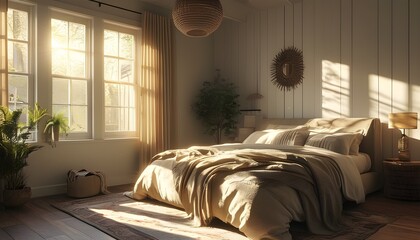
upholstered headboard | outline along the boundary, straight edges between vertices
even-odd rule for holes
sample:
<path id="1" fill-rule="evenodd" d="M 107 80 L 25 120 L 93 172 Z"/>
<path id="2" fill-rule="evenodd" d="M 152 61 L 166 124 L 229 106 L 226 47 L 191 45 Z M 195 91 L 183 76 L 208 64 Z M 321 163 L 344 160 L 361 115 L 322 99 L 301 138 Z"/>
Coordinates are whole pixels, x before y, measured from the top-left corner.
<path id="1" fill-rule="evenodd" d="M 323 133 L 344 132 L 359 132 L 364 136 L 360 146 L 360 151 L 369 155 L 371 159 L 372 163 L 371 171 L 367 174 L 362 174 L 362 179 L 365 186 L 365 192 L 368 193 L 378 190 L 382 187 L 382 166 L 383 162 L 382 153 L 382 135 L 380 119 L 375 118 L 316 118 L 312 119 L 262 119 L 258 121 L 257 126 L 258 130 L 270 128 L 280 128 L 291 127 L 299 125 L 306 125 L 309 129 L 309 131 L 319 131 L 321 128 Z"/>

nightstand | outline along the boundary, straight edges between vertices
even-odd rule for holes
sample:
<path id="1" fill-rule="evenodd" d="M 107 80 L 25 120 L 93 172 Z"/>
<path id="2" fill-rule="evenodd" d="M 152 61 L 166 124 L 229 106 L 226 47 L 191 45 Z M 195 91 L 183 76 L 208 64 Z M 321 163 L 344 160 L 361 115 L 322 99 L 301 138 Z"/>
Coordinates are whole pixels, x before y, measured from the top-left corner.
<path id="1" fill-rule="evenodd" d="M 383 164 L 384 170 L 384 175 L 385 179 L 384 190 L 386 196 L 392 198 L 407 200 L 420 200 L 420 161 L 397 161 L 397 159 L 386 159 Z"/>

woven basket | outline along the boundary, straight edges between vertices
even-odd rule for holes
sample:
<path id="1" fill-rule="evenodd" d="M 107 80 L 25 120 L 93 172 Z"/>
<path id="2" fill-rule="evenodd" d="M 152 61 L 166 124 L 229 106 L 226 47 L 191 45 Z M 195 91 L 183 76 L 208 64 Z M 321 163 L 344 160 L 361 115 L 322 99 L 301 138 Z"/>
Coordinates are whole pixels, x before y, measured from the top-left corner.
<path id="1" fill-rule="evenodd" d="M 100 177 L 99 177 L 95 175 L 90 175 L 88 176 L 79 176 L 75 181 L 67 183 L 67 195 L 71 197 L 78 198 L 84 198 L 93 196 L 98 195 L 101 191 L 101 182 Z"/>

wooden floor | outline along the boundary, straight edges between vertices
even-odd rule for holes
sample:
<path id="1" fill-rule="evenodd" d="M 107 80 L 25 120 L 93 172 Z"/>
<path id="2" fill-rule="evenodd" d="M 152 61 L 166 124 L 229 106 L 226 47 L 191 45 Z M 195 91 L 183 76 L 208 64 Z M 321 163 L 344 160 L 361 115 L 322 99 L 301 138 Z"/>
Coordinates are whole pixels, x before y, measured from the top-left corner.
<path id="1" fill-rule="evenodd" d="M 0 240 L 7 240 L 11 239 L 22 240 L 40 240 L 44 239 L 53 240 L 86 240 L 90 239 L 101 240 L 113 239 L 113 238 L 87 224 L 76 219 L 50 206 L 50 201 L 65 200 L 69 200 L 65 195 L 33 199 L 23 207 L 18 209 L 12 209 L 0 210 Z M 418 230 L 420 223 L 420 202 L 401 201 L 386 198 L 380 192 L 368 196 L 366 202 L 360 205 L 347 207 L 345 208 L 360 209 L 364 209 L 374 213 L 378 213 L 389 216 L 395 217 L 396 221 L 382 228 L 369 239 L 382 240 L 400 239 L 411 240 L 420 240 L 420 230 Z M 109 188 L 113 192 L 121 192 L 131 188 L 128 185 Z"/>

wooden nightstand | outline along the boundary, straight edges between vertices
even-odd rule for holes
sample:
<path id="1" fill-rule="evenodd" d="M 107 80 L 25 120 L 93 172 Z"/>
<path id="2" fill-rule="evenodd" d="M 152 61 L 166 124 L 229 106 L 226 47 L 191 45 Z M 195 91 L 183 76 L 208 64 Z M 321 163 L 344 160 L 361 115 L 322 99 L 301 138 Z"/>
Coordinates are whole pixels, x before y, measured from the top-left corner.
<path id="1" fill-rule="evenodd" d="M 383 164 L 384 168 L 385 182 L 384 187 L 384 191 L 386 196 L 392 198 L 408 200 L 420 200 L 420 161 L 412 161 L 406 162 L 398 161 L 395 159 L 386 159 Z"/>

